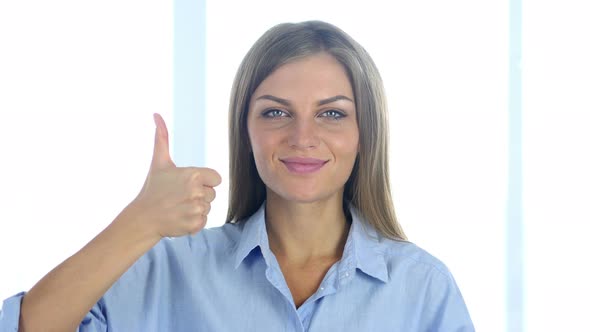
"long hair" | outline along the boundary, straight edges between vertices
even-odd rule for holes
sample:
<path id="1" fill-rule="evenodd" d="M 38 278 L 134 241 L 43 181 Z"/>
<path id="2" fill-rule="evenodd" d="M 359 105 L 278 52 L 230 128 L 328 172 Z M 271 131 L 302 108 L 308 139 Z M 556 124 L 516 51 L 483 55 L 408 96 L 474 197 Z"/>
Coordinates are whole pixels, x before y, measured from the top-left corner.
<path id="1" fill-rule="evenodd" d="M 229 193 L 229 204 L 226 222 L 238 222 L 249 217 L 259 208 L 266 198 L 266 188 L 259 175 L 255 165 L 247 127 L 247 117 L 250 98 L 260 83 L 279 67 L 289 62 L 321 52 L 331 54 L 345 68 L 353 89 L 357 112 L 357 121 L 359 128 L 359 153 L 351 174 L 345 185 L 344 192 L 344 201 L 356 207 L 366 220 L 370 224 L 383 236 L 393 239 L 405 240 L 406 237 L 396 218 L 390 189 L 388 159 L 388 111 L 382 81 L 374 62 L 364 48 L 338 27 L 321 21 L 308 21 L 299 23 L 285 23 L 274 26 L 259 38 L 245 56 L 236 74 L 232 88 L 229 113 L 230 176 Z"/>

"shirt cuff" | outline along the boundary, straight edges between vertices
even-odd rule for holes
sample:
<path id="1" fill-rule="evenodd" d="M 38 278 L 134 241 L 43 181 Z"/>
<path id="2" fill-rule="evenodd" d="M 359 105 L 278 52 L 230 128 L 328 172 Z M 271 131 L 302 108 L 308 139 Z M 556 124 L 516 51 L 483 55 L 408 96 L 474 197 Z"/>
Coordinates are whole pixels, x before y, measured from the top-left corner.
<path id="1" fill-rule="evenodd" d="M 18 332 L 20 315 L 21 303 L 24 296 L 26 292 L 21 292 L 5 300 L 4 300 L 2 308 L 0 311 L 0 331 L 13 332 Z"/>

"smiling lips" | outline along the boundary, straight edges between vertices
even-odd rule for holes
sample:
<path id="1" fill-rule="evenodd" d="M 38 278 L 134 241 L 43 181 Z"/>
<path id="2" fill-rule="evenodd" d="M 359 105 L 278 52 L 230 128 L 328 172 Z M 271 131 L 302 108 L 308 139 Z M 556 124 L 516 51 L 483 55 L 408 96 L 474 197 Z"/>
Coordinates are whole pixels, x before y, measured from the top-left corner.
<path id="1" fill-rule="evenodd" d="M 288 158 L 280 159 L 280 161 L 284 163 L 286 167 L 290 172 L 298 174 L 307 174 L 315 172 L 322 168 L 329 160 L 315 159 L 317 158 L 310 158 L 294 157 L 292 158 Z"/>

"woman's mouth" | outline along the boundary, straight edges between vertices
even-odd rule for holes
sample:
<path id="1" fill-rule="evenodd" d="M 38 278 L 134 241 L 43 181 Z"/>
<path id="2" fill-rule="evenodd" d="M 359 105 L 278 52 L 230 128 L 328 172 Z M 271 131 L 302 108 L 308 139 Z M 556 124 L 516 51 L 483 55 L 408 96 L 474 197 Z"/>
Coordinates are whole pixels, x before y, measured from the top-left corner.
<path id="1" fill-rule="evenodd" d="M 288 158 L 280 159 L 284 164 L 289 171 L 289 172 L 299 174 L 308 174 L 313 173 L 320 170 L 328 161 L 328 160 L 317 159 L 315 158 L 291 157 L 293 158 Z"/>

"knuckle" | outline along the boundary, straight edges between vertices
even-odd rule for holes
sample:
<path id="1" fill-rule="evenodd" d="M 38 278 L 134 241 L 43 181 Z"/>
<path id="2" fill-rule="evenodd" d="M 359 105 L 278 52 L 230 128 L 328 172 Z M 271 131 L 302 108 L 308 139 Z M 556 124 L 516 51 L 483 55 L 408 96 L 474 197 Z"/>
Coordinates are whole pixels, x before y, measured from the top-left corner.
<path id="1" fill-rule="evenodd" d="M 200 196 L 196 197 L 199 199 L 207 203 L 211 203 L 214 198 L 214 194 L 215 195 L 210 188 L 204 187 L 200 192 Z"/>
<path id="2" fill-rule="evenodd" d="M 200 173 L 197 169 L 190 167 L 186 168 L 183 168 L 183 175 L 186 180 L 187 183 L 192 183 L 196 181 L 201 177 Z"/>
<path id="3" fill-rule="evenodd" d="M 209 213 L 210 209 L 210 204 L 205 202 L 198 202 L 196 203 L 192 203 L 191 206 L 190 210 L 188 214 L 189 217 L 196 217 L 194 218 L 205 216 Z"/>
<path id="4" fill-rule="evenodd" d="M 199 200 L 201 200 L 205 198 L 205 193 L 202 189 L 193 187 L 192 189 L 191 187 L 191 198 Z"/>
<path id="5" fill-rule="evenodd" d="M 204 214 L 205 216 L 208 215 L 211 209 L 211 206 L 208 202 L 205 207 L 206 209 L 206 213 Z"/>
<path id="6" fill-rule="evenodd" d="M 194 181 L 193 182 L 192 178 L 190 178 L 183 182 L 184 188 L 187 192 L 191 193 L 195 188 Z"/>
<path id="7" fill-rule="evenodd" d="M 192 181 L 199 181 L 202 176 L 202 175 L 201 171 L 197 168 L 191 168 L 189 169 L 190 173 L 190 177 Z"/>
<path id="8" fill-rule="evenodd" d="M 203 215 L 207 213 L 206 210 L 206 206 L 203 205 L 205 204 L 200 204 L 198 203 L 193 205 L 192 212 L 193 215 Z"/>
<path id="9" fill-rule="evenodd" d="M 205 225 L 207 220 L 205 216 L 201 216 L 191 219 L 189 227 L 189 232 L 191 233 L 195 233 L 201 230 Z"/>

